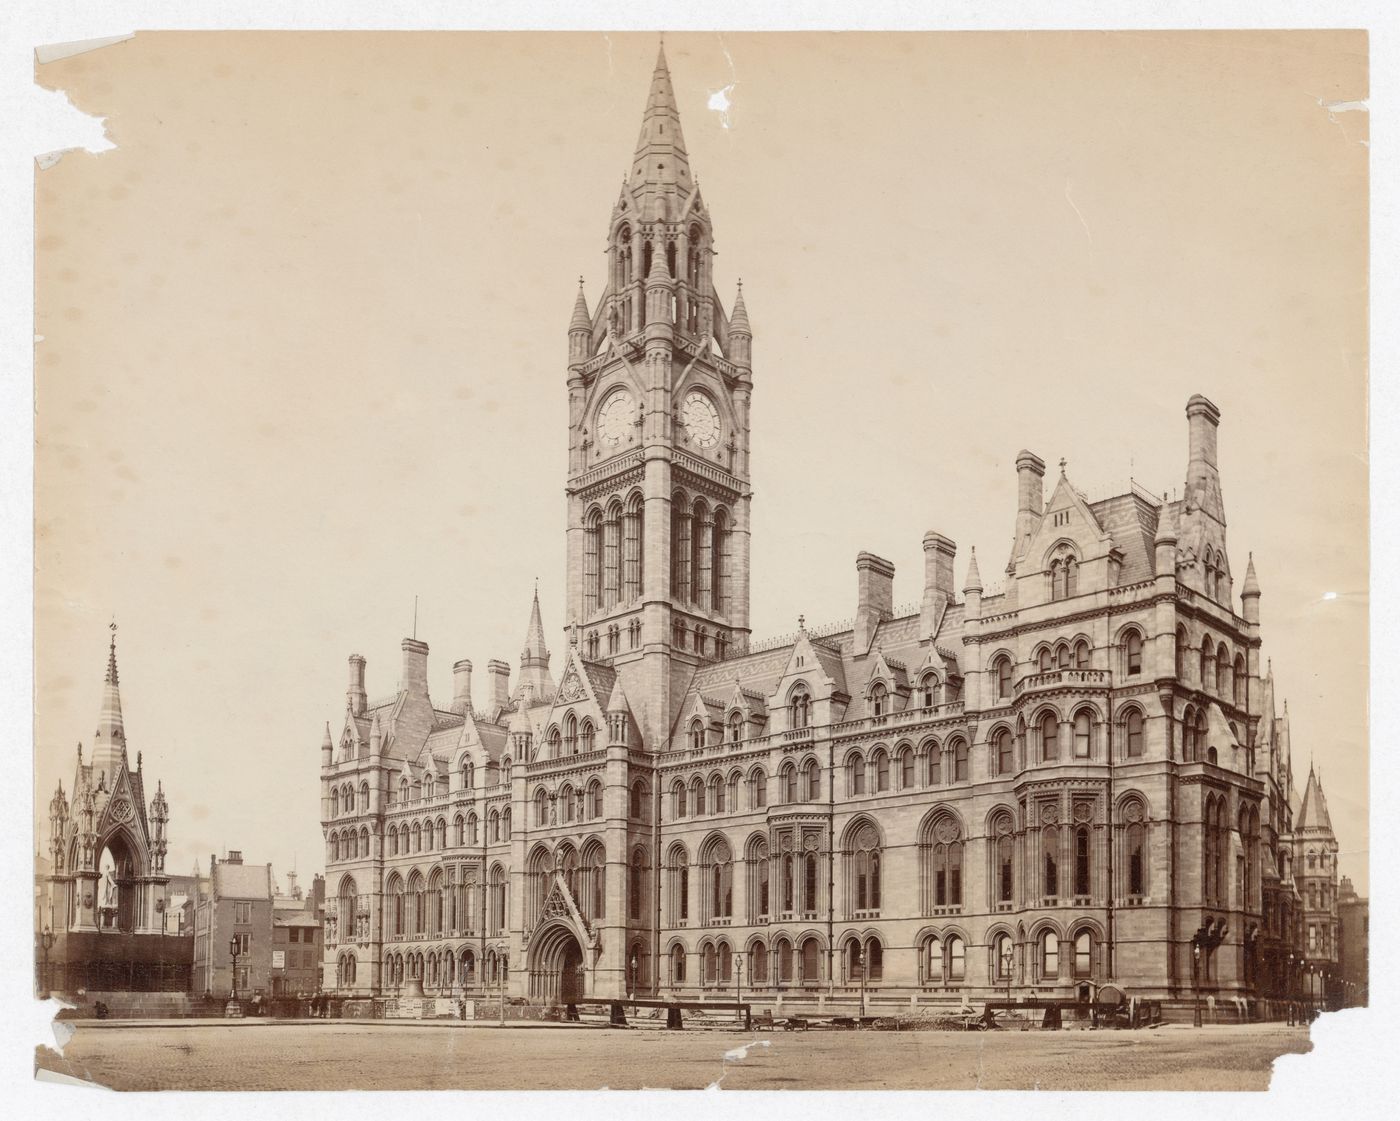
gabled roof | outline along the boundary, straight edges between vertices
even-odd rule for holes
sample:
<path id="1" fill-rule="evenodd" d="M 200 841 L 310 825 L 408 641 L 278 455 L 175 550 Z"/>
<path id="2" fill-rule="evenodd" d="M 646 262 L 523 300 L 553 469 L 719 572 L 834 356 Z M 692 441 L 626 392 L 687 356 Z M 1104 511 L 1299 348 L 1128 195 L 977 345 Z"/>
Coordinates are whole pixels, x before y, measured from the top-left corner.
<path id="1" fill-rule="evenodd" d="M 1155 538 L 1157 529 L 1159 508 L 1148 503 L 1141 494 L 1135 492 L 1113 497 L 1093 504 L 1090 508 L 1102 527 L 1123 554 L 1119 580 L 1122 585 L 1150 579 L 1155 575 Z"/>

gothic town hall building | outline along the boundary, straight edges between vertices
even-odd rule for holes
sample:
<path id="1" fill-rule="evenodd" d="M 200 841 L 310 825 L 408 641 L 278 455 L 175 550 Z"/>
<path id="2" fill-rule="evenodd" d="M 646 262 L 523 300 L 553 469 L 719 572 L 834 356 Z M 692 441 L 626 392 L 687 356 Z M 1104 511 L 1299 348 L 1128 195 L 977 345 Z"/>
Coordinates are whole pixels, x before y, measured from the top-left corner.
<path id="1" fill-rule="evenodd" d="M 473 697 L 471 662 L 455 663 L 453 698 L 442 708 L 428 695 L 426 643 L 404 639 L 398 693 L 370 704 L 364 657 L 351 656 L 343 727 L 321 744 L 322 813 L 329 865 L 324 987 L 347 994 L 503 992 L 542 1003 L 624 995 L 724 996 L 831 1007 L 857 999 L 917 1006 L 1012 993 L 1072 997 L 1109 982 L 1146 999 L 1249 998 L 1291 993 L 1303 898 L 1294 883 L 1290 742 L 1261 653 L 1260 587 L 1251 561 L 1237 586 L 1216 457 L 1219 410 L 1201 395 L 1188 401 L 1184 497 L 1169 501 L 1139 488 L 1093 504 L 1030 450 L 1018 455 L 1014 542 L 999 591 L 984 585 L 974 550 L 959 569 L 953 539 L 925 533 L 923 594 L 917 610 L 894 611 L 892 563 L 866 552 L 856 558 L 855 620 L 755 643 L 750 632 L 752 330 L 741 290 L 727 309 L 712 282 L 712 214 L 693 177 L 664 55 L 655 67 L 633 162 L 608 224 L 608 280 L 591 310 L 581 288 L 568 329 L 567 634 L 562 653 L 549 651 L 536 596 L 515 681 L 505 661 L 487 662 L 484 704 Z"/>

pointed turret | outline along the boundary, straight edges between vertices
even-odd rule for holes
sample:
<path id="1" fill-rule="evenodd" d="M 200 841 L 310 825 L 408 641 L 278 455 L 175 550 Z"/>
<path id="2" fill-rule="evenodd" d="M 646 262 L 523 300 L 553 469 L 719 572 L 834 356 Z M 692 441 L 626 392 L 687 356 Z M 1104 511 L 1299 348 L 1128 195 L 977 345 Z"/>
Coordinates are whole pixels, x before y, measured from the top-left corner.
<path id="1" fill-rule="evenodd" d="M 751 359 L 752 331 L 747 313 L 743 292 L 742 280 L 739 280 L 732 314 L 729 319 L 727 340 L 728 344 L 727 356 L 739 366 L 749 366 Z"/>
<path id="2" fill-rule="evenodd" d="M 1155 564 L 1155 573 L 1157 577 L 1168 576 L 1175 578 L 1177 557 L 1178 529 L 1177 505 L 1164 501 L 1159 516 L 1154 542 Z"/>
<path id="3" fill-rule="evenodd" d="M 1310 765 L 1308 778 L 1295 828 L 1299 833 L 1308 832 L 1331 835 L 1333 830 L 1322 786 L 1314 768 Z"/>
<path id="4" fill-rule="evenodd" d="M 1242 613 L 1247 622 L 1257 625 L 1260 621 L 1259 602 L 1261 592 L 1257 579 L 1251 551 L 1249 558 L 1244 583 L 1241 591 Z"/>
<path id="5" fill-rule="evenodd" d="M 627 746 L 630 739 L 629 724 L 630 708 L 623 689 L 621 674 L 615 677 L 613 688 L 606 707 L 606 717 L 608 728 L 610 745 Z"/>
<path id="6" fill-rule="evenodd" d="M 964 589 L 964 593 L 975 592 L 980 594 L 984 590 L 979 571 L 976 555 L 975 546 L 971 549 Z"/>
<path id="7" fill-rule="evenodd" d="M 515 697 L 523 697 L 523 690 L 528 686 L 531 690 L 536 703 L 549 701 L 554 695 L 554 683 L 549 671 L 550 653 L 546 644 L 538 594 L 538 586 L 536 584 L 520 664 L 520 673 Z"/>
<path id="8" fill-rule="evenodd" d="M 321 762 L 323 768 L 330 766 L 332 762 L 333 754 L 333 742 L 328 721 L 325 726 L 325 729 L 321 746 Z"/>
<path id="9" fill-rule="evenodd" d="M 580 276 L 578 291 L 569 328 L 569 359 L 571 364 L 586 361 L 590 356 L 592 333 L 592 321 L 585 296 L 583 278 Z"/>
<path id="10" fill-rule="evenodd" d="M 126 743 L 119 689 L 119 679 L 115 648 L 117 626 L 114 622 L 110 627 L 111 635 L 102 706 L 93 750 L 92 765 L 96 771 L 106 775 L 109 787 L 119 764 L 125 757 Z"/>

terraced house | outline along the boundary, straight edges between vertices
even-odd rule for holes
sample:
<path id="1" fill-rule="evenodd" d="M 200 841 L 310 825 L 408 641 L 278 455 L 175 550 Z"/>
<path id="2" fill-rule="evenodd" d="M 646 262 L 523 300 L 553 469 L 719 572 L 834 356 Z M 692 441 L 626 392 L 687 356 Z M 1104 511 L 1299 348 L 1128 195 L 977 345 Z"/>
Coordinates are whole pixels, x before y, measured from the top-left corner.
<path id="1" fill-rule="evenodd" d="M 733 995 L 800 1006 L 854 1004 L 861 988 L 874 1003 L 954 1002 L 1004 992 L 1072 996 L 1110 982 L 1146 998 L 1283 996 L 1298 932 L 1298 894 L 1291 881 L 1292 784 L 1286 719 L 1275 716 L 1271 675 L 1261 659 L 1261 591 L 1251 561 L 1236 580 L 1217 465 L 1218 409 L 1200 395 L 1188 401 L 1185 488 L 1176 500 L 1137 488 L 1095 503 L 1029 450 L 1018 455 L 1014 545 L 992 587 L 974 550 L 960 567 L 953 539 L 926 532 L 921 601 L 897 611 L 890 562 L 866 552 L 857 557 L 854 619 L 756 643 L 750 632 L 752 336 L 742 290 L 726 306 L 711 278 L 713 219 L 691 171 L 664 55 L 658 58 L 631 167 L 607 226 L 607 281 L 591 308 L 581 286 L 568 331 L 567 632 L 553 664 L 536 595 L 516 678 L 504 661 L 488 662 L 484 704 L 473 699 L 471 662 L 457 661 L 450 704 L 429 699 L 426 644 L 406 638 L 399 691 L 376 704 L 367 700 L 365 659 L 353 655 L 343 723 L 321 746 L 329 898 L 323 984 L 347 994 L 503 992 L 545 1003 L 626 994 Z"/>

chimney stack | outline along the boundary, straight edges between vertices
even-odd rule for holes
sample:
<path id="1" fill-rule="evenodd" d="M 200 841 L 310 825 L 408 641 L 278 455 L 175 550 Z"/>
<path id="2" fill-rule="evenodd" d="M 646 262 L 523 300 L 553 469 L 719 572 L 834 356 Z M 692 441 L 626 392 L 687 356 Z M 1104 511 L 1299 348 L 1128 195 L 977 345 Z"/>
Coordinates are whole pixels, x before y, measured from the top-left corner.
<path id="1" fill-rule="evenodd" d="M 1045 473 L 1045 462 L 1029 450 L 1022 450 L 1015 459 L 1018 479 L 1018 497 L 1015 533 L 1015 557 L 1019 559 L 1024 554 L 1044 512 L 1043 477 Z"/>
<path id="2" fill-rule="evenodd" d="M 223 864 L 240 865 L 243 863 L 241 850 L 229 850 Z"/>
<path id="3" fill-rule="evenodd" d="M 954 601 L 954 562 L 956 554 L 956 545 L 954 541 L 930 529 L 923 537 L 923 548 L 925 561 L 920 633 L 925 636 L 935 632 L 946 606 Z"/>
<path id="4" fill-rule="evenodd" d="M 509 681 L 510 669 L 509 664 L 496 658 L 487 663 L 490 714 L 493 719 L 501 710 L 509 707 L 510 701 Z"/>
<path id="5" fill-rule="evenodd" d="M 464 714 L 472 709 L 471 696 L 471 690 L 473 665 L 470 660 L 464 659 L 454 663 L 453 670 L 454 690 L 450 709 L 453 713 Z"/>
<path id="6" fill-rule="evenodd" d="M 1200 510 L 1223 524 L 1224 520 L 1223 501 L 1217 464 L 1217 429 L 1221 418 L 1220 410 L 1204 396 L 1196 394 L 1189 399 L 1186 408 L 1189 432 L 1189 456 L 1184 498 L 1186 503 L 1185 514 Z"/>
<path id="7" fill-rule="evenodd" d="M 427 657 L 429 649 L 427 644 L 416 639 L 406 638 L 401 645 L 403 656 L 400 690 L 423 696 L 428 695 L 427 672 Z"/>
<path id="8" fill-rule="evenodd" d="M 367 701 L 365 686 L 365 673 L 366 659 L 358 654 L 352 654 L 349 658 L 349 681 L 347 691 L 347 700 L 352 713 L 356 715 L 363 715 L 366 709 Z"/>
<path id="9" fill-rule="evenodd" d="M 857 557 L 858 587 L 858 604 L 854 627 L 855 653 L 865 654 L 869 649 L 879 622 L 893 615 L 893 579 L 895 569 L 893 563 L 863 550 Z"/>

